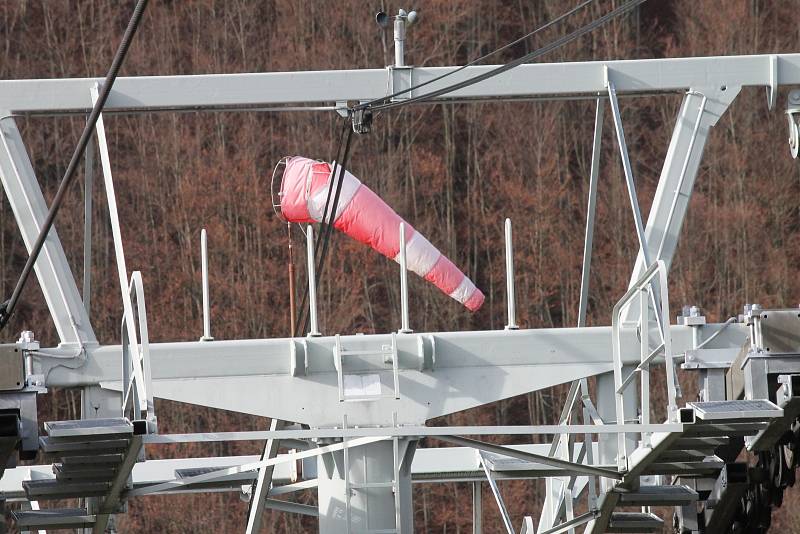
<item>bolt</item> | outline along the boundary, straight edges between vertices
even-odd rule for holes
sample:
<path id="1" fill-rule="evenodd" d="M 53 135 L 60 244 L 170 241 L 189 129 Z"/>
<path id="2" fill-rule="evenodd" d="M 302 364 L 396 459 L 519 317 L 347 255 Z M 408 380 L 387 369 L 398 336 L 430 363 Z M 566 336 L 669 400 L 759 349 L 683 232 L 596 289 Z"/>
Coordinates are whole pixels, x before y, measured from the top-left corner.
<path id="1" fill-rule="evenodd" d="M 26 331 L 21 332 L 20 337 L 18 342 L 23 343 L 30 343 L 34 341 L 35 339 L 34 334 L 33 332 L 29 330 L 24 330 Z"/>

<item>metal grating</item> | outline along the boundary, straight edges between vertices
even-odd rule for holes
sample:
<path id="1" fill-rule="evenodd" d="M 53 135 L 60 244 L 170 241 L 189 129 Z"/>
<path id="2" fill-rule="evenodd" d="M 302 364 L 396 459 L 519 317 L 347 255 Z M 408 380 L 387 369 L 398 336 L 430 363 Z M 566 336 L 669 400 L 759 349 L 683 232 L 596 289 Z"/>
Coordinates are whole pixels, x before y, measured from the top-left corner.
<path id="1" fill-rule="evenodd" d="M 757 419 L 765 420 L 783 416 L 783 410 L 773 403 L 765 399 L 759 399 L 757 400 L 740 400 L 718 401 L 701 402 L 689 403 L 695 410 L 697 418 L 705 421 L 728 420 L 734 419 L 738 421 Z"/>
<path id="2" fill-rule="evenodd" d="M 50 437 L 54 438 L 114 434 L 133 434 L 133 426 L 127 418 L 108 418 L 106 419 L 93 419 L 49 422 L 45 423 L 44 427 Z"/>

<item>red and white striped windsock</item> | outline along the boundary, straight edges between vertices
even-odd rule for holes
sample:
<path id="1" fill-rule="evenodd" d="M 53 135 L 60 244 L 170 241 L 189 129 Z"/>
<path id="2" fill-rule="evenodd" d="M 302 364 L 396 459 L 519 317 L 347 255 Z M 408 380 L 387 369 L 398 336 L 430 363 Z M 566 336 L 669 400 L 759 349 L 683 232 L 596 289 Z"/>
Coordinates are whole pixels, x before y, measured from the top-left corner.
<path id="1" fill-rule="evenodd" d="M 368 245 L 390 259 L 399 261 L 399 226 L 402 221 L 405 225 L 407 267 L 474 312 L 483 304 L 485 297 L 472 281 L 422 235 L 401 218 L 391 207 L 349 172 L 345 170 L 342 176 L 341 192 L 334 221 L 334 227 L 360 242 Z M 332 171 L 335 166 L 326 162 L 295 156 L 285 159 L 285 166 L 280 189 L 280 206 L 282 215 L 287 221 L 300 223 L 321 222 L 329 187 L 333 181 Z"/>

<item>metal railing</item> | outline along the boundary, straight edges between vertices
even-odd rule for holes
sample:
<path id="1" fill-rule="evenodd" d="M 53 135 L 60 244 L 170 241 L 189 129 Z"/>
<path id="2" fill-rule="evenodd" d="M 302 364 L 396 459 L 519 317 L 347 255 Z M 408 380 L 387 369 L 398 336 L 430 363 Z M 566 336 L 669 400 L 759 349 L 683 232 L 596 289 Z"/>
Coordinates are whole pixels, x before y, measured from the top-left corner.
<path id="1" fill-rule="evenodd" d="M 107 198 L 119 284 L 123 307 L 121 326 L 122 365 L 121 406 L 122 416 L 127 417 L 132 421 L 143 420 L 147 421 L 147 433 L 156 433 L 156 419 L 151 384 L 149 342 L 142 277 L 140 271 L 134 271 L 128 279 L 116 198 L 103 115 L 99 115 L 95 129 Z M 99 87 L 96 83 L 89 91 L 93 102 L 98 98 Z M 133 306 L 135 300 L 137 306 L 135 314 Z"/>
<path id="2" fill-rule="evenodd" d="M 640 279 L 636 281 L 614 307 L 612 318 L 612 334 L 616 416 L 618 424 L 624 424 L 626 420 L 624 397 L 624 393 L 638 375 L 640 379 L 641 397 L 641 417 L 639 422 L 644 425 L 649 424 L 650 398 L 649 367 L 652 361 L 663 353 L 665 363 L 667 391 L 668 421 L 673 422 L 677 421 L 678 413 L 676 401 L 678 390 L 669 332 L 669 306 L 667 280 L 667 269 L 664 261 L 658 260 L 649 266 Z M 621 315 L 626 308 L 638 299 L 640 308 L 639 332 L 640 344 L 640 363 L 623 379 L 620 331 Z M 659 303 L 659 307 L 653 309 L 657 333 L 661 341 L 655 348 L 650 349 L 650 303 L 654 300 Z M 628 456 L 626 434 L 620 433 L 618 437 L 618 464 L 621 469 L 626 469 Z M 650 436 L 642 431 L 642 441 L 646 446 Z M 655 291 L 659 293 L 656 299 Z"/>
<path id="3" fill-rule="evenodd" d="M 121 324 L 122 370 L 122 416 L 134 421 L 143 420 L 147 422 L 147 432 L 151 433 L 156 431 L 156 418 L 154 406 L 150 365 L 149 338 L 142 278 L 140 271 L 134 271 L 131 276 L 128 291 L 123 297 L 128 301 Z M 129 325 L 138 325 L 138 342 L 136 330 L 131 331 Z M 134 301 L 136 305 L 136 314 L 133 313 Z"/>

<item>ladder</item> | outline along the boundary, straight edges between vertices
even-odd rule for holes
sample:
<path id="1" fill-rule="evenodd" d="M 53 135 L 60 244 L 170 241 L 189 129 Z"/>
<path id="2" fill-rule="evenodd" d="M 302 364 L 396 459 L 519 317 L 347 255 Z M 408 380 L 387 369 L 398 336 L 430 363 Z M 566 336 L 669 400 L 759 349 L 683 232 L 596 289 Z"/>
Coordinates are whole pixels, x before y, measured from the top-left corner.
<path id="1" fill-rule="evenodd" d="M 333 355 L 335 368 L 337 372 L 338 393 L 340 402 L 353 401 L 371 401 L 388 398 L 393 399 L 400 399 L 399 380 L 398 357 L 396 334 L 392 332 L 390 345 L 383 345 L 377 349 L 347 349 L 342 346 L 340 335 L 336 334 Z M 385 385 L 382 383 L 380 369 L 365 371 L 359 371 L 345 372 L 345 358 L 360 357 L 367 358 L 382 357 L 382 364 L 391 364 L 392 378 L 392 393 L 383 393 Z"/>
<path id="2" fill-rule="evenodd" d="M 370 481 L 370 476 L 367 457 L 362 448 L 355 448 L 351 451 L 350 447 L 344 447 L 343 452 L 343 472 L 346 496 L 345 503 L 347 530 L 347 534 L 399 534 L 403 532 L 402 527 L 401 501 L 399 482 L 401 464 L 400 455 L 400 438 L 396 436 L 391 439 L 392 445 L 392 475 L 390 481 Z M 353 523 L 360 523 L 360 517 L 354 520 L 351 500 L 354 494 L 359 493 L 364 500 L 369 500 L 371 490 L 384 490 L 390 487 L 394 497 L 395 518 L 393 527 L 387 528 L 372 528 L 369 521 L 369 514 L 365 515 L 363 525 L 357 525 Z M 363 468 L 362 480 L 355 482 L 351 479 L 351 457 L 354 453 L 359 454 Z M 343 430 L 348 428 L 346 414 L 343 418 Z M 397 426 L 396 412 L 393 416 L 394 426 Z M 347 444 L 347 437 L 343 441 Z"/>

